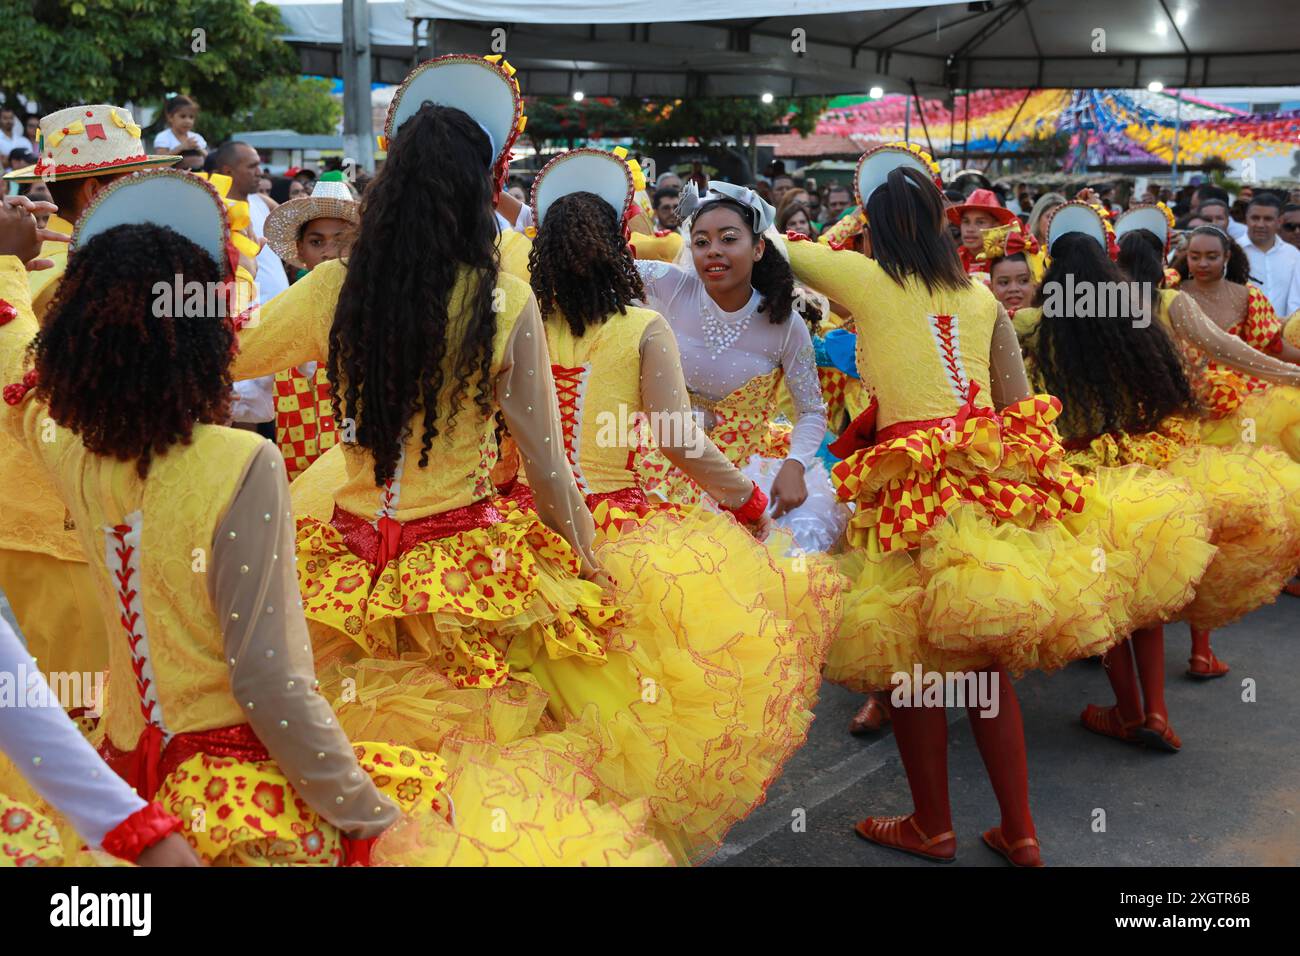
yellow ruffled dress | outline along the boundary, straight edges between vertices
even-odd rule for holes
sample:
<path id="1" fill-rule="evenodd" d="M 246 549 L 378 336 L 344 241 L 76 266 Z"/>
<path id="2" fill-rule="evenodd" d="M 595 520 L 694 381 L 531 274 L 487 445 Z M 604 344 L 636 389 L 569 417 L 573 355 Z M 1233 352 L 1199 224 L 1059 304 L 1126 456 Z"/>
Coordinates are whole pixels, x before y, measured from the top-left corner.
<path id="1" fill-rule="evenodd" d="M 963 291 L 930 293 L 914 280 L 900 287 L 874 262 L 854 253 L 798 241 L 787 244 L 797 278 L 852 309 L 858 333 L 857 366 L 876 403 L 876 444 L 857 450 L 832 470 L 840 497 L 856 503 L 842 567 L 855 582 L 846 598 L 843 622 L 825 676 L 859 691 L 888 689 L 899 672 L 963 670 L 999 666 L 1015 675 L 1031 669 L 1051 670 L 1077 659 L 1102 654 L 1148 620 L 1171 614 L 1189 594 L 1205 563 L 1151 569 L 1161 552 L 1204 542 L 1209 535 L 1195 499 L 1169 495 L 1169 480 L 1149 470 L 1088 479 L 1070 467 L 1055 428 L 1060 402 L 1048 395 L 1032 396 L 995 411 L 990 401 L 992 350 L 1016 347 L 1009 328 L 995 341 L 999 307 L 986 287 L 974 283 Z"/>
<path id="2" fill-rule="evenodd" d="M 1194 629 L 1216 629 L 1275 599 L 1300 559 L 1300 537 L 1296 518 L 1300 510 L 1300 469 L 1276 448 L 1260 445 L 1214 445 L 1204 442 L 1201 422 L 1187 417 L 1170 417 L 1153 432 L 1141 434 L 1117 433 L 1073 440 L 1066 461 L 1082 472 L 1100 476 L 1107 471 L 1133 465 L 1156 469 L 1181 481 L 1182 490 L 1173 493 L 1200 500 L 1216 552 L 1194 590 L 1194 597 L 1171 619 L 1186 620 Z M 1032 377 L 1038 377 L 1035 359 L 1041 313 L 1036 309 L 1020 309 L 1014 318 Z M 1203 552 L 1189 542 L 1155 555 L 1159 568 L 1174 562 L 1174 574 L 1182 566 L 1199 562 Z"/>
<path id="3" fill-rule="evenodd" d="M 596 522 L 595 559 L 615 581 L 621 626 L 611 631 L 597 654 L 554 654 L 538 641 L 513 641 L 505 658 L 510 679 L 494 690 L 446 686 L 437 676 L 370 661 L 361 666 L 372 689 L 377 674 L 387 672 L 391 692 L 367 696 L 362 723 L 352 703 L 339 707 L 344 726 L 361 733 L 410 739 L 423 722 L 430 735 L 416 739 L 453 756 L 466 737 L 491 738 L 508 751 L 525 741 L 539 761 L 580 765 L 600 801 L 647 800 L 651 829 L 682 862 L 698 862 L 718 847 L 728 829 L 751 811 L 807 734 L 820 680 L 819 671 L 838 616 L 839 578 L 831 569 L 790 574 L 727 513 L 648 501 L 633 471 L 642 433 L 639 342 L 656 313 L 635 307 L 576 338 L 561 319 L 545 324 L 554 378 L 557 385 L 565 451 Z M 296 511 L 310 515 L 328 508 L 330 486 L 344 477 L 332 452 L 305 473 L 292 487 Z M 498 502 L 507 523 L 539 525 L 529 489 L 522 485 Z M 548 726 L 564 731 L 527 737 Z"/>
<path id="4" fill-rule="evenodd" d="M 1186 348 L 1189 368 L 1200 399 L 1210 413 L 1202 425 L 1201 440 L 1211 445 L 1264 444 L 1282 449 L 1295 461 L 1300 462 L 1300 388 L 1274 385 L 1256 377 L 1244 374 L 1209 361 L 1195 349 Z M 1245 317 L 1228 331 L 1262 353 L 1275 354 L 1281 351 L 1284 325 L 1261 290 L 1248 284 L 1247 311 Z M 1159 316 L 1167 323 L 1168 310 L 1176 291 L 1161 290 Z"/>

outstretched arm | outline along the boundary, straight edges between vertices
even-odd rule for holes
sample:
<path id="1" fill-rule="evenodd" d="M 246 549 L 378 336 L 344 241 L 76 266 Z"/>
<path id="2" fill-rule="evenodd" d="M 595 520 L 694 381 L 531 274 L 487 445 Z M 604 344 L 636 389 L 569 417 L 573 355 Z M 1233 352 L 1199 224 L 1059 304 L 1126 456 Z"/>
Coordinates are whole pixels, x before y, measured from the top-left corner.
<path id="1" fill-rule="evenodd" d="M 1238 338 L 1224 331 L 1206 316 L 1194 300 L 1186 294 L 1178 294 L 1170 308 L 1171 324 L 1178 337 L 1194 345 L 1216 363 L 1276 384 L 1300 386 L 1300 368 L 1259 352 Z"/>

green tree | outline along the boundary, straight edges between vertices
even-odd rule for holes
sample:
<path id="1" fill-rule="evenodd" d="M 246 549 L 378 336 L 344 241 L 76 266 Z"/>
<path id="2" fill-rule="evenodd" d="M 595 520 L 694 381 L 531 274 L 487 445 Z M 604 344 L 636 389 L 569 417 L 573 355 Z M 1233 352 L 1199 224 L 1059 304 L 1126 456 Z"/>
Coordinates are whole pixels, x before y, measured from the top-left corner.
<path id="1" fill-rule="evenodd" d="M 200 130 L 211 144 L 216 144 L 241 131 L 288 129 L 305 134 L 330 134 L 335 132 L 342 115 L 342 104 L 330 94 L 331 81 L 316 77 L 274 77 L 258 83 L 254 91 L 256 105 L 227 116 L 213 116 L 206 111 L 201 118 Z"/>
<path id="2" fill-rule="evenodd" d="M 3 31 L 5 53 L 0 59 L 0 90 L 11 104 L 19 93 L 46 112 L 78 103 L 153 103 L 175 91 L 195 96 L 205 111 L 218 117 L 247 109 L 256 102 L 257 81 L 296 73 L 299 61 L 293 50 L 276 36 L 283 29 L 278 10 L 270 4 L 243 0 L 32 0 L 24 5 L 10 1 L 5 5 L 25 7 L 5 16 Z"/>

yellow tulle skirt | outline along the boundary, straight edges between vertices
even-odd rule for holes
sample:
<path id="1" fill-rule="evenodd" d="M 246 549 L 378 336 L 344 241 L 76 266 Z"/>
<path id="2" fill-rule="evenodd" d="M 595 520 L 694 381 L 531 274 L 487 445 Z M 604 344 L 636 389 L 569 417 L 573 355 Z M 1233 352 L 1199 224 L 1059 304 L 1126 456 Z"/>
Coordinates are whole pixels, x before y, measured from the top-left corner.
<path id="1" fill-rule="evenodd" d="M 830 652 L 825 677 L 859 691 L 882 690 L 915 667 L 944 672 L 1000 667 L 1013 674 L 1059 668 L 1071 661 L 1104 653 L 1141 625 L 1168 619 L 1187 603 L 1213 555 L 1203 504 L 1182 485 L 1150 469 L 1127 469 L 1084 478 L 1066 463 L 1052 423 L 1060 410 L 1055 398 L 1039 396 L 1003 409 L 999 420 L 972 417 L 954 428 L 925 428 L 854 454 L 834 470 L 842 494 L 858 503 L 848 536 L 853 549 L 841 557 L 841 569 L 852 579 L 839 636 Z"/>
<path id="2" fill-rule="evenodd" d="M 1070 464 L 1084 470 L 1128 462 L 1142 462 L 1182 481 L 1201 500 L 1216 553 L 1196 587 L 1194 597 L 1174 617 L 1200 629 L 1216 629 L 1275 599 L 1300 562 L 1300 467 L 1275 447 L 1239 444 L 1218 446 L 1201 442 L 1206 424 L 1174 417 L 1163 423 L 1157 432 L 1129 435 L 1106 435 L 1092 441 L 1088 447 L 1069 453 Z M 1185 548 L 1170 554 L 1181 566 L 1187 561 Z"/>
<path id="3" fill-rule="evenodd" d="M 1201 440 L 1208 444 L 1224 447 L 1229 447 L 1241 444 L 1248 445 L 1274 446 L 1282 450 L 1294 461 L 1300 462 L 1300 388 L 1275 386 L 1245 393 L 1234 410 L 1227 416 L 1203 422 L 1201 429 Z"/>
<path id="4" fill-rule="evenodd" d="M 342 609 L 313 581 L 348 581 L 359 572 L 324 523 L 327 454 L 293 484 L 301 526 L 299 570 L 322 686 L 350 738 L 397 741 L 436 753 L 447 762 L 457 841 L 446 862 L 527 863 L 664 862 L 697 862 L 716 849 L 731 826 L 751 811 L 807 734 L 827 647 L 838 623 L 842 579 L 829 563 L 784 564 L 727 516 L 693 508 L 597 506 L 596 559 L 617 585 L 612 600 L 581 580 L 524 499 L 499 500 L 505 520 L 491 528 L 492 544 L 468 538 L 430 542 L 429 555 L 403 555 L 393 576 L 403 591 Z M 473 559 L 478 551 L 494 556 L 497 568 L 517 568 L 522 577 L 493 581 L 493 568 Z M 496 814 L 479 810 L 484 786 L 508 805 Z M 464 595 L 454 567 L 466 568 L 474 591 Z M 528 824 L 502 833 L 504 819 Z M 354 615 L 364 620 L 356 635 L 347 620 Z"/>

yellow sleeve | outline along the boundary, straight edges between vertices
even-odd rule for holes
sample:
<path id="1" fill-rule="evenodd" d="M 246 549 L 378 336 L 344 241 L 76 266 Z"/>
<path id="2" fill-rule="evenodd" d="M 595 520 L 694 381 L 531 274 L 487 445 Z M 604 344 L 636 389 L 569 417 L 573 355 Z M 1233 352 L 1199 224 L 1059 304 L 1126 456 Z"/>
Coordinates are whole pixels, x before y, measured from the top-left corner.
<path id="1" fill-rule="evenodd" d="M 0 426 L 16 440 L 29 448 L 37 444 L 37 431 L 45 414 L 30 393 L 15 405 L 10 405 L 8 399 L 9 388 L 20 384 L 29 368 L 28 347 L 40 328 L 32 309 L 28 273 L 21 261 L 15 256 L 0 257 L 0 302 L 10 305 L 17 314 L 5 321 L 10 311 L 0 305 L 0 372 L 0 386 L 6 390 L 6 400 L 0 406 Z"/>
<path id="2" fill-rule="evenodd" d="M 327 358 L 329 335 L 339 295 L 347 270 L 341 261 L 335 260 L 321 264 L 270 301 L 252 310 L 239 335 L 239 350 L 232 367 L 232 378 L 238 381 L 269 375 L 311 361 L 323 361 Z"/>
<path id="3" fill-rule="evenodd" d="M 849 250 L 836 250 L 818 242 L 797 240 L 784 242 L 790 265 L 798 281 L 851 310 L 857 319 L 862 308 L 867 284 L 878 267 L 874 262 L 859 253 Z"/>
<path id="4" fill-rule="evenodd" d="M 520 279 L 526 283 L 530 283 L 529 255 L 531 251 L 532 243 L 528 237 L 515 230 L 503 230 L 499 235 L 498 243 L 501 271 Z"/>
<path id="5" fill-rule="evenodd" d="M 1026 337 L 1036 331 L 1041 321 L 1041 309 L 1037 307 L 1026 307 L 1017 310 L 1012 318 L 1013 325 L 1018 337 L 1023 342 Z"/>
<path id="6" fill-rule="evenodd" d="M 634 250 L 635 259 L 652 260 L 674 263 L 683 245 L 683 239 L 680 233 L 673 231 L 663 236 L 649 235 L 635 232 L 631 234 L 630 243 Z"/>

